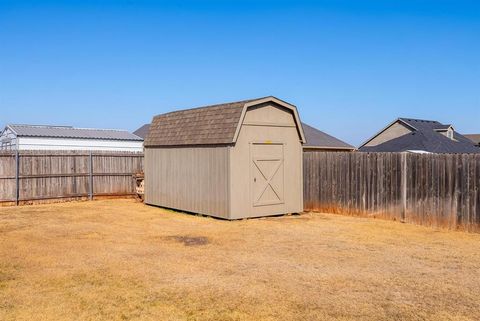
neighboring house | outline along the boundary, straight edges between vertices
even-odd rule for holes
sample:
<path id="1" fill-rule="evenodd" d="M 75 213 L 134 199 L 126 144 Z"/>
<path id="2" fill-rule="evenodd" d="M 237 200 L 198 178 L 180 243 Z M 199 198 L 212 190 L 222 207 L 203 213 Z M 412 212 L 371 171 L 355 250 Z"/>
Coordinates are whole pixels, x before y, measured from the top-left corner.
<path id="1" fill-rule="evenodd" d="M 480 147 L 480 134 L 465 134 L 464 136 L 469 139 L 473 142 L 475 146 Z"/>
<path id="2" fill-rule="evenodd" d="M 321 131 L 304 123 L 302 123 L 306 139 L 306 142 L 303 147 L 303 151 L 354 151 L 355 147 L 351 145 Z"/>
<path id="3" fill-rule="evenodd" d="M 76 128 L 69 126 L 20 125 L 15 125 L 7 125 L 0 135 L 0 150 L 85 150 L 108 151 L 120 151 L 143 152 L 143 139 L 135 135 L 123 130 L 99 129 Z"/>
<path id="4" fill-rule="evenodd" d="M 143 125 L 143 126 L 139 128 L 135 131 L 134 130 L 133 134 L 142 138 L 143 139 L 145 139 L 148 134 L 149 129 L 150 127 L 150 123 L 146 124 Z"/>
<path id="5" fill-rule="evenodd" d="M 359 147 L 359 151 L 364 152 L 402 152 L 406 151 L 415 152 L 442 153 L 480 153 L 479 149 L 475 147 L 469 139 L 455 131 L 452 125 L 448 124 L 442 124 L 436 121 L 404 118 L 398 118 Z"/>
<path id="6" fill-rule="evenodd" d="M 303 151 L 354 151 L 355 147 L 348 144 L 338 139 L 319 130 L 304 123 L 302 123 L 306 139 L 306 142 L 303 147 Z M 145 124 L 134 132 L 134 134 L 145 139 L 148 134 L 150 124 Z"/>

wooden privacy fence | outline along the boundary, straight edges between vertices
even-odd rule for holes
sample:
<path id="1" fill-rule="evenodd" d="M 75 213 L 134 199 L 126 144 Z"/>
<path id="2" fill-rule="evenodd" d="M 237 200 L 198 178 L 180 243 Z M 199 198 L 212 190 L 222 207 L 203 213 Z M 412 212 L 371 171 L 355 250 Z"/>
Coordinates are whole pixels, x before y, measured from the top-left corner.
<path id="1" fill-rule="evenodd" d="M 19 152 L 0 152 L 0 203 L 23 203 L 32 201 L 65 198 L 83 198 L 87 197 L 91 199 L 96 196 L 114 196 L 133 195 L 135 190 L 135 183 L 132 176 L 136 172 L 143 171 L 143 153 L 83 152 L 61 151 L 21 151 Z"/>
<path id="2" fill-rule="evenodd" d="M 306 210 L 338 213 L 342 214 L 377 217 L 431 226 L 480 232 L 480 154 L 433 154 L 389 153 L 305 152 L 304 157 L 304 201 Z"/>

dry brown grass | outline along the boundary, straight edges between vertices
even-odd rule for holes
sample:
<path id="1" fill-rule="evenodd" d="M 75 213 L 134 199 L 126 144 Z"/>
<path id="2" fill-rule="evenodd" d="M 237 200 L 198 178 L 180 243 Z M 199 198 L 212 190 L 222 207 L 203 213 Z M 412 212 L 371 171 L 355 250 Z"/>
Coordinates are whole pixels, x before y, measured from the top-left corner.
<path id="1" fill-rule="evenodd" d="M 129 200 L 109 200 L 7 208 L 0 208 L 0 320 L 347 320 L 480 320 L 480 235 L 457 232 L 446 232 L 392 222 L 321 214 L 312 214 L 231 222 L 183 214 L 148 206 Z"/>

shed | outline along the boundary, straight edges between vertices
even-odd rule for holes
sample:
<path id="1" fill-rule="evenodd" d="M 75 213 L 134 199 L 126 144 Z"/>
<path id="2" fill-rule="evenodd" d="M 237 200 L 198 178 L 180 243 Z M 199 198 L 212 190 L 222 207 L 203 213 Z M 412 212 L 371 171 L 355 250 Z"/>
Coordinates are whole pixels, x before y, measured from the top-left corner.
<path id="1" fill-rule="evenodd" d="M 154 117 L 144 144 L 145 148 L 145 202 L 148 204 L 228 219 L 236 219 L 303 212 L 303 189 L 302 144 L 306 141 L 296 107 L 275 97 L 262 98 L 215 105 L 173 112 Z"/>

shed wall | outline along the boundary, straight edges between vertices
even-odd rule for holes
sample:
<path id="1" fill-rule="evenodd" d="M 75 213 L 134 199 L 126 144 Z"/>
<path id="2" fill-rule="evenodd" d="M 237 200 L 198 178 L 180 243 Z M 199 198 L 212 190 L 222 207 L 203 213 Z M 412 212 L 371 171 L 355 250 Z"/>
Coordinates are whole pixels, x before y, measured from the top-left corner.
<path id="1" fill-rule="evenodd" d="M 149 204 L 218 217 L 229 218 L 229 147 L 191 147 L 169 148 L 156 148 L 150 147 L 145 149 L 145 202 Z"/>
<path id="2" fill-rule="evenodd" d="M 247 111 L 235 146 L 231 150 L 230 162 L 231 166 L 231 219 L 236 219 L 248 217 L 256 217 L 289 213 L 303 212 L 303 152 L 298 130 L 292 112 L 274 105 L 269 106 L 253 107 Z M 283 186 L 282 191 L 283 203 L 263 206 L 254 205 L 255 201 L 254 197 L 255 191 L 252 190 L 252 183 L 255 169 L 252 161 L 255 144 L 272 145 L 283 144 Z M 261 155 L 267 158 L 269 155 Z M 274 153 L 275 148 L 271 148 Z"/>

